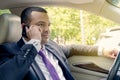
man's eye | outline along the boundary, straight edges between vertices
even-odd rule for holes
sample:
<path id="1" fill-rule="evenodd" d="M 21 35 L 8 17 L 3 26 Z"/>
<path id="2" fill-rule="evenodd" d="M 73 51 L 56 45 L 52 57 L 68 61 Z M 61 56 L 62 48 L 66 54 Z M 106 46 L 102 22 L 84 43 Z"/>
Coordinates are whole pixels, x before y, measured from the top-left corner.
<path id="1" fill-rule="evenodd" d="M 43 24 L 38 24 L 38 26 L 43 27 L 45 25 Z"/>

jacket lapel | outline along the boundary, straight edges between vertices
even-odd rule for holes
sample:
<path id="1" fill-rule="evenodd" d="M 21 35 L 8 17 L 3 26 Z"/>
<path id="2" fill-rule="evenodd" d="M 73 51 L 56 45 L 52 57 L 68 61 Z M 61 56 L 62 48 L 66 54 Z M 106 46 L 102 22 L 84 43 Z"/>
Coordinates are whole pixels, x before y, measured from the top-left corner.
<path id="1" fill-rule="evenodd" d="M 20 48 L 25 44 L 22 38 L 16 43 L 18 44 Z"/>
<path id="2" fill-rule="evenodd" d="M 62 64 L 69 72 L 68 67 L 65 63 L 65 62 L 62 57 L 64 56 L 61 54 L 65 54 L 61 52 L 55 47 L 58 47 L 53 44 L 49 44 L 49 43 L 45 45 L 46 49 L 47 50 L 49 50 L 47 51 L 51 53 L 61 62 L 59 63 L 63 63 Z"/>
<path id="3" fill-rule="evenodd" d="M 49 52 L 53 54 L 58 60 L 59 62 L 59 66 L 60 64 L 62 71 L 63 69 L 64 76 L 65 76 L 67 80 L 74 80 L 71 74 L 70 75 L 70 71 L 67 64 L 67 60 L 64 54 L 60 48 L 59 50 L 60 47 L 53 42 L 54 43 L 51 42 L 45 45 L 45 46 L 48 51 Z"/>
<path id="4" fill-rule="evenodd" d="M 31 66 L 35 72 L 39 79 L 40 80 L 45 80 L 45 78 L 41 70 L 36 62 L 37 61 L 34 61 Z"/>

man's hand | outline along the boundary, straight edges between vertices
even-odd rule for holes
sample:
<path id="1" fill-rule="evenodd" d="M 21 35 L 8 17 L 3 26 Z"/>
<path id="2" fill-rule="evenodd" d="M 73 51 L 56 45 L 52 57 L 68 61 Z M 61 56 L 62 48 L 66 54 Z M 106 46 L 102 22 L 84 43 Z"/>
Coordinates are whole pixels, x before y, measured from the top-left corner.
<path id="1" fill-rule="evenodd" d="M 107 57 L 114 58 L 112 59 L 116 58 L 117 54 L 119 53 L 117 49 L 111 48 L 104 48 L 103 51 L 103 55 Z"/>
<path id="2" fill-rule="evenodd" d="M 26 32 L 29 39 L 29 40 L 32 39 L 36 39 L 41 41 L 41 31 L 39 27 L 35 25 L 31 25 L 28 29 L 26 26 Z"/>

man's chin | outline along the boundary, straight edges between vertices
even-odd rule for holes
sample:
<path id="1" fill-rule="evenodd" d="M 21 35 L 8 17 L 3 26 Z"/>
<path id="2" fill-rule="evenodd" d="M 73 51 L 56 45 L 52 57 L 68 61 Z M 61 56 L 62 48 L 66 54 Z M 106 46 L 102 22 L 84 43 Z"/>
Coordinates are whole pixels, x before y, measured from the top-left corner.
<path id="1" fill-rule="evenodd" d="M 41 41 L 41 44 L 46 44 L 49 40 L 50 39 L 45 39 Z"/>

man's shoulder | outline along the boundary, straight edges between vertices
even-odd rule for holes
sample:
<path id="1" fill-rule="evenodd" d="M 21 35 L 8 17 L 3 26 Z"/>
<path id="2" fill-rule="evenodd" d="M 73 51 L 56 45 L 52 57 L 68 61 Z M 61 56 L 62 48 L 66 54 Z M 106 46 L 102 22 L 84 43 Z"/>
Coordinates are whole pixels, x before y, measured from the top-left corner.
<path id="1" fill-rule="evenodd" d="M 59 46 L 55 41 L 51 40 L 49 40 L 45 45 L 55 46 Z"/>
<path id="2" fill-rule="evenodd" d="M 5 43 L 0 45 L 0 46 L 5 47 L 9 47 L 14 46 L 18 43 L 14 42 L 9 42 L 11 43 Z"/>
<path id="3" fill-rule="evenodd" d="M 55 42 L 53 40 L 49 40 L 47 44 L 45 44 L 46 47 L 52 49 L 57 50 L 55 51 L 60 51 L 61 49 L 60 45 L 59 45 Z"/>
<path id="4" fill-rule="evenodd" d="M 0 45 L 0 51 L 8 50 L 12 50 L 16 48 L 17 47 L 17 43 L 13 42 L 9 43 L 5 43 Z"/>

